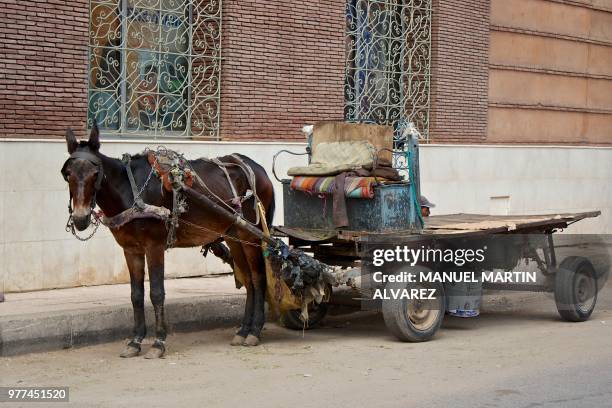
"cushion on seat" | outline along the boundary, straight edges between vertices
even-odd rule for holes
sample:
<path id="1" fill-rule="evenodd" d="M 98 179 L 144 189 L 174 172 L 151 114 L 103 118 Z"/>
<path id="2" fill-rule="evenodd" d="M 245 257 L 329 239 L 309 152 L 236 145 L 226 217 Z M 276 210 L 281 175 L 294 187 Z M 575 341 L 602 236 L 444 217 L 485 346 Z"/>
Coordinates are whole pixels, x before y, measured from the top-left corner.
<path id="1" fill-rule="evenodd" d="M 287 174 L 291 176 L 318 176 L 335 175 L 339 173 L 364 167 L 372 167 L 376 153 L 376 149 L 369 141 L 342 141 L 338 142 L 322 142 L 317 145 L 312 154 L 310 166 L 293 167 L 288 170 Z"/>

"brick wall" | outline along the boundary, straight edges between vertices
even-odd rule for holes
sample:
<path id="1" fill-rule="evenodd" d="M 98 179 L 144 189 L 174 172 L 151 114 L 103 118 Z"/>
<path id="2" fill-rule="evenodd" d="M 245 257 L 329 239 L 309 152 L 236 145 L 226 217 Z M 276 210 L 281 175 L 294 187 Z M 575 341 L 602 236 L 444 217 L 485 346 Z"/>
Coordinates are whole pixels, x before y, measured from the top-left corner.
<path id="1" fill-rule="evenodd" d="M 431 140 L 435 142 L 476 142 L 487 138 L 488 98 L 488 75 L 490 0 L 433 0 L 432 43 L 432 64 L 430 130 Z"/>
<path id="2" fill-rule="evenodd" d="M 345 5 L 343 1 L 319 0 L 310 2 L 225 0 L 223 14 L 223 44 L 221 134 L 222 139 L 302 139 L 300 129 L 303 124 L 325 119 L 343 120 L 344 43 Z M 61 137 L 68 125 L 84 132 L 87 104 L 87 65 L 88 1 L 82 0 L 69 2 L 56 0 L 36 1 L 0 0 L 0 137 Z"/>
<path id="3" fill-rule="evenodd" d="M 57 0 L 38 1 L 0 0 L 0 137 L 23 137 L 32 138 L 62 136 L 68 124 L 78 130 L 84 131 L 87 105 L 87 86 L 86 82 L 88 19 L 88 0 L 61 1 Z"/>
<path id="4" fill-rule="evenodd" d="M 282 0 L 225 0 L 224 7 L 221 126 L 222 139 L 303 139 L 300 129 L 304 124 L 324 120 L 343 120 L 343 109 L 345 2 L 336 0 L 315 0 L 307 2 L 297 2 Z"/>

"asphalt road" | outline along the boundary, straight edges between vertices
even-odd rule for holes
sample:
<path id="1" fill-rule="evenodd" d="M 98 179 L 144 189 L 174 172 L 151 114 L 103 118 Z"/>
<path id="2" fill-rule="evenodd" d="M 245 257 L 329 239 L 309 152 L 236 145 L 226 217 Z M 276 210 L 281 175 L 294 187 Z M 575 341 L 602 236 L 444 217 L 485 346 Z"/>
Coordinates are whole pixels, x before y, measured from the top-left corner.
<path id="1" fill-rule="evenodd" d="M 233 328 L 169 336 L 169 351 L 166 358 L 154 361 L 137 358 L 127 360 L 116 357 L 124 345 L 119 342 L 83 348 L 0 359 L 0 386 L 70 386 L 71 406 L 96 407 L 289 407 L 612 407 L 612 289 L 608 286 L 600 295 L 598 306 L 590 321 L 583 323 L 565 323 L 558 318 L 552 298 L 544 294 L 510 295 L 487 300 L 483 316 L 473 319 L 447 318 L 437 337 L 432 342 L 415 344 L 397 342 L 387 333 L 380 316 L 370 313 L 331 316 L 323 328 L 305 333 L 289 331 L 270 323 L 266 325 L 264 343 L 257 348 L 229 347 Z"/>

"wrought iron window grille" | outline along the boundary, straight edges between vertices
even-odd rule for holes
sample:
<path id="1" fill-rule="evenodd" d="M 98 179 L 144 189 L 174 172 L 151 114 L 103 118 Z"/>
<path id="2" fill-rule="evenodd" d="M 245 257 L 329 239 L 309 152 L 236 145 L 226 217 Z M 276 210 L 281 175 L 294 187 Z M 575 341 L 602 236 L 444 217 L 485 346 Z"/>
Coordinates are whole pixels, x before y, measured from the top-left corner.
<path id="1" fill-rule="evenodd" d="M 431 0 L 347 0 L 346 15 L 346 70 L 344 91 L 345 99 L 344 117 L 346 121 L 373 123 L 392 125 L 396 130 L 396 148 L 405 143 L 398 124 L 413 122 L 424 140 L 429 139 L 430 74 L 431 48 Z"/>
<path id="2" fill-rule="evenodd" d="M 104 135 L 126 137 L 169 138 L 198 138 L 217 139 L 219 134 L 220 102 L 222 0 L 90 0 L 88 92 L 88 127 L 96 119 Z"/>

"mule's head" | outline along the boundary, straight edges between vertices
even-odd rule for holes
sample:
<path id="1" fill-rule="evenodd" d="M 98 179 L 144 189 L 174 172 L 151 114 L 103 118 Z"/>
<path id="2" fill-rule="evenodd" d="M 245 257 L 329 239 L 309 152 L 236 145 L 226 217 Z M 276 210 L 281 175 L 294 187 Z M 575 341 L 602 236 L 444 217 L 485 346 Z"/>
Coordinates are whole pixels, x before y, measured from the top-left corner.
<path id="1" fill-rule="evenodd" d="M 67 148 L 70 155 L 62 167 L 61 173 L 69 186 L 73 222 L 77 230 L 82 231 L 88 227 L 91 221 L 92 210 L 95 206 L 95 200 L 96 194 L 100 187 L 103 176 L 103 171 L 101 162 L 98 153 L 100 147 L 99 132 L 97 124 L 95 121 L 88 141 L 77 141 L 76 137 L 71 129 L 67 129 L 66 136 Z"/>

